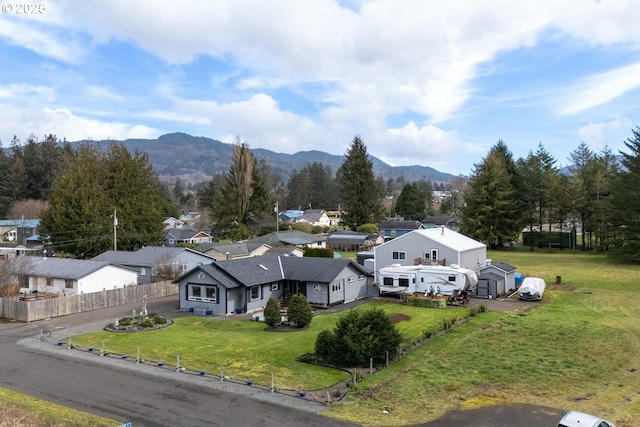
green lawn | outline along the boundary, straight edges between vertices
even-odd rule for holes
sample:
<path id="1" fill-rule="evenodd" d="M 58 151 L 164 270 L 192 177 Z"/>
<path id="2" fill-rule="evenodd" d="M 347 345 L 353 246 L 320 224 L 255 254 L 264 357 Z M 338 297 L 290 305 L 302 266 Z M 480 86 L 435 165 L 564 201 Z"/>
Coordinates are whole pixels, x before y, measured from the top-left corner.
<path id="1" fill-rule="evenodd" d="M 307 353 L 313 353 L 317 334 L 324 329 L 332 329 L 341 313 L 315 316 L 309 329 L 292 332 L 267 332 L 263 322 L 202 317 L 188 317 L 176 319 L 173 325 L 160 330 L 132 333 L 97 332 L 73 337 L 73 343 L 85 348 L 92 347 L 99 351 L 103 345 L 107 352 L 137 357 L 139 351 L 142 359 L 175 365 L 179 356 L 180 366 L 197 372 L 202 371 L 218 375 L 223 371 L 225 376 L 244 381 L 252 381 L 257 384 L 270 385 L 273 372 L 276 387 L 291 390 L 318 390 L 335 384 L 347 378 L 348 374 L 343 371 L 304 363 L 296 362 L 294 358 Z M 405 340 L 414 342 L 422 338 L 425 332 L 437 332 L 445 317 L 452 319 L 461 318 L 466 315 L 466 309 L 427 309 L 382 302 L 361 304 L 356 310 L 364 310 L 375 306 L 388 312 L 408 315 L 410 319 L 397 324 Z"/>
<path id="2" fill-rule="evenodd" d="M 601 414 L 621 427 L 635 426 L 640 416 L 640 267 L 613 264 L 603 255 L 566 251 L 529 250 L 525 249 L 488 253 L 489 258 L 515 265 L 524 276 L 539 276 L 546 280 L 548 287 L 540 306 L 527 312 L 485 313 L 417 348 L 399 361 L 358 383 L 344 402 L 333 404 L 324 415 L 368 425 L 401 425 L 423 423 L 440 417 L 450 410 L 506 403 L 531 403 Z M 222 364 L 228 376 L 269 384 L 271 371 L 276 375 L 276 387 L 309 390 L 322 388 L 345 378 L 343 372 L 294 362 L 296 356 L 312 351 L 318 331 L 333 327 L 340 313 L 315 317 L 310 330 L 288 333 L 268 333 L 263 323 L 199 317 L 177 319 L 174 325 L 163 330 L 131 334 L 97 333 L 74 337 L 74 342 L 98 348 L 103 340 L 107 349 L 134 356 L 138 347 L 150 359 L 175 363 L 177 353 L 190 369 L 219 373 Z M 396 304 L 375 303 L 387 312 L 408 314 L 410 320 L 397 323 L 404 337 L 413 340 L 451 316 L 454 311 L 401 306 Z M 381 410 L 386 404 L 392 411 L 381 420 Z M 561 277 L 561 285 L 555 285 L 557 275 Z"/>

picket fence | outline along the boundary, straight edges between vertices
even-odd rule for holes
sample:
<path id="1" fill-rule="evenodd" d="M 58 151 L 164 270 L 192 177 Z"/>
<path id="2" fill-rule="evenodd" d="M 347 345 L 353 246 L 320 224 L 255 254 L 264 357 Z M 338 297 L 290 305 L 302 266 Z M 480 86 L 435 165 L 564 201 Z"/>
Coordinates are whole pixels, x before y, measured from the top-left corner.
<path id="1" fill-rule="evenodd" d="M 12 299 L 0 299 L 0 317 L 25 322 L 29 322 L 96 310 L 128 304 L 134 302 L 142 302 L 145 297 L 149 300 L 179 294 L 179 285 L 166 281 L 126 287 L 99 292 L 68 296 L 62 296 L 30 301 L 20 301 Z"/>

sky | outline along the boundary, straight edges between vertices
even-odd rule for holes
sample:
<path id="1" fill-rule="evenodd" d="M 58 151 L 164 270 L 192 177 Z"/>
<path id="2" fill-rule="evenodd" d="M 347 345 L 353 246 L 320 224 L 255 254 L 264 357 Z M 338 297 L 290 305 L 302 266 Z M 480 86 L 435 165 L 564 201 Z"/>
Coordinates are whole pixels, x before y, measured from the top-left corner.
<path id="1" fill-rule="evenodd" d="M 640 2 L 636 0 L 342 0 L 131 0 L 22 2 L 3 0 L 0 16 L 0 140 L 6 149 L 15 136 L 23 143 L 31 134 L 42 140 L 48 133 L 67 141 L 141 138 L 152 139 L 167 133 L 182 132 L 232 143 L 238 136 L 252 147 L 286 153 L 315 150 L 344 155 L 357 134 L 363 139 L 368 153 L 394 166 L 421 165 L 456 175 L 469 175 L 500 139 L 518 159 L 536 151 L 540 143 L 557 161 L 557 166 L 567 166 L 571 152 L 584 142 L 595 153 L 607 148 L 617 154 L 640 123 Z"/>

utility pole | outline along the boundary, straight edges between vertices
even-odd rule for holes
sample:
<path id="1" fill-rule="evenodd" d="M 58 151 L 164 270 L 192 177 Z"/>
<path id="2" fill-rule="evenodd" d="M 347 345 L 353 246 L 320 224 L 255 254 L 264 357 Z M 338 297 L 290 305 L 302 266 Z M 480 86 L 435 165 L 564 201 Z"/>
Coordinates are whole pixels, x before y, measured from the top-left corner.
<path id="1" fill-rule="evenodd" d="M 116 213 L 116 209 L 114 209 L 113 218 L 114 218 L 113 225 L 113 245 L 114 251 L 117 251 L 117 226 L 118 222 Z"/>

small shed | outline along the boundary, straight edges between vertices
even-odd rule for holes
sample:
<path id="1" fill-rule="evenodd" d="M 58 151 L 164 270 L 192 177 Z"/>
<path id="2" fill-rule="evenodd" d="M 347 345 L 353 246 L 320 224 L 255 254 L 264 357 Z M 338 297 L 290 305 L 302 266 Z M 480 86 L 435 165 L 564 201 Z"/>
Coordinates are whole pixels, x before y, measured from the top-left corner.
<path id="1" fill-rule="evenodd" d="M 504 262 L 499 262 L 493 263 L 491 259 L 487 259 L 484 266 L 479 269 L 479 275 L 492 273 L 502 277 L 504 282 L 504 288 L 503 293 L 513 291 L 516 287 L 516 283 L 515 276 L 517 268 L 516 267 Z"/>
<path id="2" fill-rule="evenodd" d="M 479 298 L 496 298 L 504 294 L 505 294 L 505 282 L 503 276 L 490 272 L 480 273 L 478 277 L 478 282 L 475 296 Z"/>

